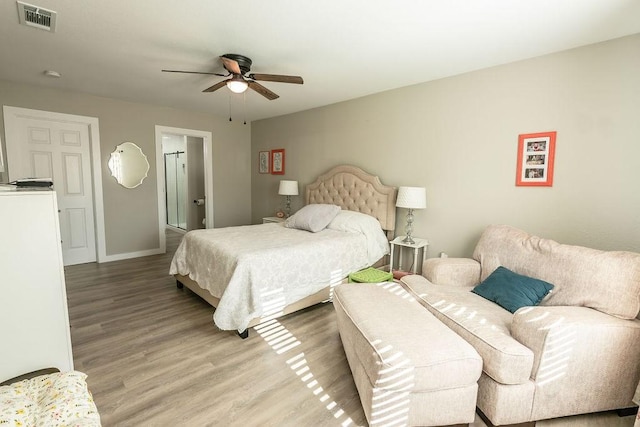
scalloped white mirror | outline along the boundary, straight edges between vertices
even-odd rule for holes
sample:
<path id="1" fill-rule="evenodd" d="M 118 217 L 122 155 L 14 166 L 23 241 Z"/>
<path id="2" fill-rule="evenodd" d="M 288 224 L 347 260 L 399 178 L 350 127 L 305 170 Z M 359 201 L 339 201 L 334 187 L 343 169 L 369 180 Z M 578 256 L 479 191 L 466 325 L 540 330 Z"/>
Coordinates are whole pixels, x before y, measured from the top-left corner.
<path id="1" fill-rule="evenodd" d="M 131 142 L 124 142 L 116 147 L 115 151 L 111 153 L 108 165 L 112 175 L 120 185 L 126 188 L 134 188 L 140 185 L 147 176 L 150 166 L 146 156 L 142 151 L 140 147 Z"/>

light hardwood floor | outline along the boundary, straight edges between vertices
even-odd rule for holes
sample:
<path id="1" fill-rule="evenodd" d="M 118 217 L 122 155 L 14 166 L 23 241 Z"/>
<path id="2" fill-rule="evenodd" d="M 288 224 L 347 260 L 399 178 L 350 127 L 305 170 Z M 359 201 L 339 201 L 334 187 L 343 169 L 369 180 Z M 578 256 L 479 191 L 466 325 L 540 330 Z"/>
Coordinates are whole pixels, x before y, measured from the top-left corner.
<path id="1" fill-rule="evenodd" d="M 66 275 L 75 369 L 87 373 L 87 381 L 105 426 L 336 426 L 367 425 L 339 338 L 332 304 L 324 304 L 285 317 L 258 331 L 252 330 L 248 339 L 242 340 L 233 333 L 216 330 L 212 320 L 213 308 L 187 289 L 178 289 L 168 271 L 170 260 L 182 235 L 170 232 L 167 239 L 168 254 L 101 264 L 88 264 L 66 267 Z M 618 418 L 614 413 L 594 416 L 575 417 L 538 423 L 539 426 L 633 426 L 633 417 Z M 474 426 L 484 426 L 477 416 Z"/>

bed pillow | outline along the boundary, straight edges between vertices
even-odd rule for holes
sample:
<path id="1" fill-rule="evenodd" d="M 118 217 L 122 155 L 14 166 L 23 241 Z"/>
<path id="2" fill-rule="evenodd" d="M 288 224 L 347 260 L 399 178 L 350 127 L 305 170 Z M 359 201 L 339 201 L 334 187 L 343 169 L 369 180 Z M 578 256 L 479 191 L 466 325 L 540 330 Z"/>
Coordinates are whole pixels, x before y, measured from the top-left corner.
<path id="1" fill-rule="evenodd" d="M 329 204 L 311 204 L 305 206 L 285 221 L 285 227 L 306 230 L 314 233 L 325 229 L 327 226 L 341 210 L 340 206 Z"/>
<path id="2" fill-rule="evenodd" d="M 495 271 L 490 274 L 487 278 L 471 291 L 477 294 L 488 300 L 496 303 L 512 313 L 515 313 L 521 307 L 538 305 L 553 288 L 553 285 L 544 281 L 515 273 L 500 265 Z"/>
<path id="3" fill-rule="evenodd" d="M 368 259 L 371 265 L 383 256 L 389 253 L 389 243 L 379 221 L 375 218 L 369 215 L 355 211 L 341 210 L 332 221 L 328 225 L 326 229 L 363 234 L 367 240 L 367 248 Z"/>

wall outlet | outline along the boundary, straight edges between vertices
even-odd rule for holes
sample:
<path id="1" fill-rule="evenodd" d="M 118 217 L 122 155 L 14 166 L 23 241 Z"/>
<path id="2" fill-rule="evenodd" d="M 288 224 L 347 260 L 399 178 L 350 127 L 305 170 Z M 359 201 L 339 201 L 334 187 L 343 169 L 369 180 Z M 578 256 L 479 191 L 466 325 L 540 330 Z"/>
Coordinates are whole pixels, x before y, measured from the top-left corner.
<path id="1" fill-rule="evenodd" d="M 440 258 L 448 258 L 448 254 L 444 252 L 440 252 Z"/>

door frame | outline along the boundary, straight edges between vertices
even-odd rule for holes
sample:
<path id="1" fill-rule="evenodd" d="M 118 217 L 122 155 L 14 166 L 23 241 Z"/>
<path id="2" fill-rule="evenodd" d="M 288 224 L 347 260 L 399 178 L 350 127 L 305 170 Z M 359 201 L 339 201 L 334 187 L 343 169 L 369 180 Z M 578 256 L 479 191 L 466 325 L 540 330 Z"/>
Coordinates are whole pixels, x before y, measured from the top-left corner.
<path id="1" fill-rule="evenodd" d="M 105 226 L 103 197 L 102 184 L 102 175 L 100 145 L 99 119 L 95 117 L 85 116 L 9 106 L 3 105 L 3 113 L 5 137 L 5 143 L 8 144 L 9 136 L 13 130 L 13 123 L 12 119 L 17 117 L 41 120 L 45 120 L 76 123 L 88 126 L 91 161 L 91 172 L 93 187 L 94 231 L 96 246 L 96 255 L 98 264 L 107 261 L 106 249 Z M 7 174 L 10 166 L 7 162 Z"/>
<path id="2" fill-rule="evenodd" d="M 155 127 L 157 179 L 158 214 L 159 222 L 158 226 L 160 239 L 160 243 L 162 252 L 166 252 L 166 240 L 165 236 L 166 216 L 165 177 L 165 170 L 162 146 L 162 134 L 165 133 L 177 135 L 184 135 L 203 139 L 204 170 L 205 190 L 205 208 L 206 228 L 214 228 L 213 178 L 213 164 L 212 133 L 207 131 L 170 127 L 166 126 L 156 125 Z"/>

